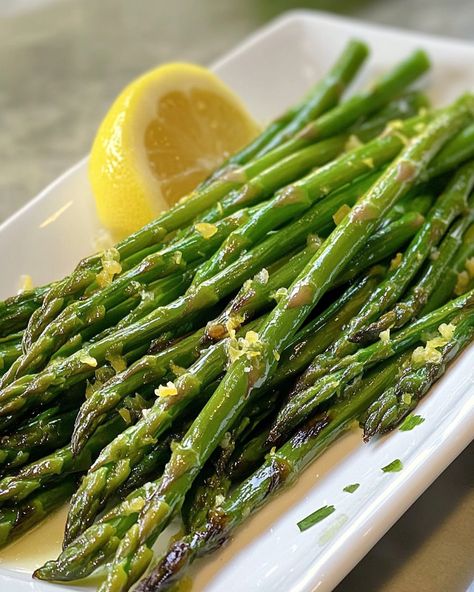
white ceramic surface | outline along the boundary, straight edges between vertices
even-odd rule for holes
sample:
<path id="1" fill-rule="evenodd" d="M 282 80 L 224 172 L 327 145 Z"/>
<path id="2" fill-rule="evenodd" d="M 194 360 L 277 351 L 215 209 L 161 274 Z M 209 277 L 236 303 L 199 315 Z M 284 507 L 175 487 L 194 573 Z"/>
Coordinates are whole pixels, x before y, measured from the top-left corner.
<path id="1" fill-rule="evenodd" d="M 327 591 L 332 589 L 472 439 L 474 431 L 474 350 L 471 346 L 417 408 L 426 421 L 411 432 L 396 432 L 377 442 L 363 445 L 358 431 L 346 435 L 308 469 L 298 483 L 270 504 L 241 529 L 231 544 L 208 560 L 199 562 L 193 570 L 194 590 L 241 592 L 280 592 Z M 433 68 L 428 78 L 430 94 L 436 104 L 443 104 L 465 90 L 474 89 L 474 46 L 465 43 L 379 27 L 319 13 L 298 11 L 286 14 L 255 34 L 214 66 L 215 71 L 241 95 L 257 118 L 266 121 L 297 99 L 332 63 L 348 38 L 355 36 L 365 39 L 371 45 L 373 56 L 356 86 L 363 84 L 417 47 L 424 47 L 433 59 Z M 0 299 L 17 290 L 19 274 L 29 273 L 37 284 L 51 280 L 68 272 L 79 258 L 90 253 L 98 230 L 86 175 L 86 162 L 82 161 L 0 227 L 0 251 L 3 255 Z M 29 574 L 31 567 L 59 548 L 62 516 L 57 516 L 7 550 L 0 552 L 0 591 L 5 592 L 33 592 L 84 590 L 84 586 L 57 586 L 31 581 Z M 334 504 L 337 511 L 324 521 L 304 533 L 299 532 L 295 523 L 324 504 Z M 405 469 L 398 473 L 383 473 L 380 468 L 397 458 L 402 460 Z M 343 487 L 354 482 L 361 484 L 354 494 L 343 493 Z M 28 559 L 22 557 L 29 543 Z"/>

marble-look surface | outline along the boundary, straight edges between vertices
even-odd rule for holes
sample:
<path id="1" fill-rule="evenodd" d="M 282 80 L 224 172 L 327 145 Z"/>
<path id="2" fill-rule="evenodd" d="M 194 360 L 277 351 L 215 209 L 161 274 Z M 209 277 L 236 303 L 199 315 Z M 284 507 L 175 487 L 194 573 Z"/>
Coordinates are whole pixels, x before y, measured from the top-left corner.
<path id="1" fill-rule="evenodd" d="M 0 0 L 0 222 L 10 215 L 58 175 L 87 153 L 96 127 L 116 94 L 132 77 L 163 60 L 182 59 L 208 64 L 252 31 L 285 10 L 302 7 L 329 10 L 380 23 L 474 40 L 474 1 L 466 0 L 329 0 L 298 2 L 290 0 L 33 0 Z M 382 591 L 387 592 L 465 592 L 474 578 L 474 529 L 473 446 L 471 446 L 431 487 L 340 585 L 336 592 Z"/>

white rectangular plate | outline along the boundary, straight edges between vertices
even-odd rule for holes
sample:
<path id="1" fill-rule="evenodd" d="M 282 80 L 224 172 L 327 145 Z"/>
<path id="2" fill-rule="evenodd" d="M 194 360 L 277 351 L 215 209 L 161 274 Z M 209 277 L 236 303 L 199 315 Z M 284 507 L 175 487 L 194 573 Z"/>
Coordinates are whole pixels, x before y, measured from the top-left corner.
<path id="1" fill-rule="evenodd" d="M 278 592 L 328 591 L 337 584 L 470 441 L 474 432 L 474 347 L 459 359 L 417 409 L 426 421 L 411 432 L 395 432 L 380 441 L 364 445 L 358 430 L 346 435 L 308 469 L 298 483 L 250 520 L 227 547 L 208 560 L 199 562 L 193 572 L 194 590 L 241 592 L 271 591 Z M 240 94 L 256 117 L 263 121 L 269 120 L 302 95 L 330 66 L 348 39 L 355 36 L 367 40 L 372 50 L 371 62 L 357 82 L 360 86 L 405 56 L 412 49 L 422 47 L 429 52 L 434 65 L 428 81 L 431 95 L 436 104 L 443 104 L 467 89 L 474 89 L 474 45 L 383 28 L 314 12 L 293 12 L 285 15 L 258 32 L 215 65 L 214 70 Z M 89 253 L 98 228 L 86 175 L 86 162 L 82 161 L 0 227 L 0 251 L 3 255 L 0 297 L 6 297 L 16 290 L 20 273 L 30 273 L 37 284 L 49 281 L 68 272 L 81 257 Z M 59 514 L 7 549 L 0 552 L 0 589 L 10 592 L 66 590 L 85 590 L 83 586 L 56 586 L 30 581 L 31 568 L 59 551 L 63 515 Z M 323 522 L 302 534 L 295 523 L 324 504 L 335 504 L 336 512 Z M 396 458 L 402 459 L 404 469 L 398 473 L 383 473 L 380 469 Z M 360 488 L 352 495 L 342 492 L 345 485 L 360 482 Z"/>

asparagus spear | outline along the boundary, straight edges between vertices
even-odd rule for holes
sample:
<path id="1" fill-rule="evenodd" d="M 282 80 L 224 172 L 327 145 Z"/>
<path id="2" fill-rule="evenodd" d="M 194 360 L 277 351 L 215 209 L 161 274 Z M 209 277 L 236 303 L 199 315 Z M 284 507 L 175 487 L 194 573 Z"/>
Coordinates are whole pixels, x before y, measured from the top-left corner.
<path id="1" fill-rule="evenodd" d="M 455 326 L 452 335 L 448 335 L 445 340 L 446 342 L 432 359 L 428 355 L 425 361 L 418 362 L 414 355 L 404 363 L 394 384 L 384 391 L 369 407 L 361 423 L 364 430 L 364 439 L 367 440 L 377 434 L 382 434 L 394 429 L 409 412 L 413 410 L 435 381 L 445 373 L 447 365 L 471 342 L 474 334 L 474 312 L 471 310 L 453 321 Z"/>
<path id="2" fill-rule="evenodd" d="M 448 271 L 445 276 L 443 281 L 432 294 L 428 302 L 423 308 L 422 313 L 425 314 L 437 308 L 454 295 L 456 285 L 458 280 L 459 274 L 465 272 L 466 263 L 474 256 L 474 224 L 468 228 L 463 237 L 461 246 L 456 253 Z"/>
<path id="3" fill-rule="evenodd" d="M 413 53 L 406 61 L 399 64 L 395 69 L 379 79 L 369 90 L 357 94 L 325 114 L 321 115 L 313 122 L 309 123 L 315 116 L 302 117 L 291 123 L 267 144 L 260 154 L 267 152 L 289 138 L 301 129 L 303 134 L 310 134 L 321 139 L 335 134 L 351 124 L 359 117 L 372 113 L 388 102 L 395 95 L 400 91 L 400 83 L 404 87 L 408 86 L 431 66 L 426 54 L 420 50 Z M 302 129 L 305 124 L 309 124 L 306 128 Z"/>
<path id="4" fill-rule="evenodd" d="M 132 393 L 143 385 L 157 383 L 169 373 L 172 365 L 188 367 L 200 357 L 200 343 L 203 333 L 202 328 L 155 355 L 146 355 L 108 381 L 100 388 L 95 391 L 82 405 L 77 418 L 71 443 L 74 454 L 79 453 L 88 439 L 99 425 L 107 418 L 109 412 L 113 410 L 126 396 Z"/>
<path id="5" fill-rule="evenodd" d="M 408 242 L 414 237 L 424 223 L 425 219 L 423 215 L 419 212 L 412 211 L 405 214 L 399 219 L 383 227 L 368 239 L 365 249 L 354 257 L 348 265 L 345 270 L 337 279 L 334 285 L 339 286 L 343 285 L 351 281 L 356 277 L 364 270 L 377 263 L 383 262 L 388 257 L 392 256 L 405 247 Z"/>
<path id="6" fill-rule="evenodd" d="M 398 126 L 361 147 L 353 149 L 292 184 L 278 191 L 273 198 L 264 203 L 246 223 L 231 233 L 212 257 L 198 269 L 193 281 L 193 285 L 199 284 L 218 272 L 237 259 L 241 253 L 263 238 L 267 233 L 279 227 L 290 219 L 300 215 L 332 191 L 352 181 L 358 177 L 381 167 L 392 160 L 402 149 L 404 136 L 400 136 L 400 132 L 412 137 L 428 116 L 424 116 L 406 120 Z"/>
<path id="7" fill-rule="evenodd" d="M 21 344 L 22 336 L 22 332 L 18 332 L 7 335 L 9 336 L 0 338 L 0 373 L 6 371 L 21 354 L 22 350 Z"/>
<path id="8" fill-rule="evenodd" d="M 341 359 L 333 367 L 330 373 L 316 380 L 314 384 L 295 394 L 280 411 L 270 430 L 267 440 L 268 445 L 273 445 L 285 438 L 288 433 L 313 413 L 320 403 L 343 391 L 344 387 L 352 380 L 356 378 L 365 370 L 375 364 L 401 352 L 414 345 L 422 339 L 425 332 L 433 331 L 443 323 L 447 323 L 463 310 L 472 315 L 472 308 L 474 304 L 474 289 L 466 294 L 451 301 L 442 307 L 424 316 L 396 334 L 389 340 L 385 342 L 381 340 L 346 357 Z"/>
<path id="9" fill-rule="evenodd" d="M 331 351 L 327 352 L 316 358 L 298 382 L 295 388 L 295 392 L 313 384 L 316 379 L 332 368 L 340 357 L 352 353 L 357 347 L 353 341 L 358 331 L 389 307 L 395 303 L 430 253 L 432 248 L 436 246 L 454 218 L 466 210 L 468 197 L 474 182 L 474 162 L 469 162 L 457 171 L 441 197 L 436 201 L 429 214 L 426 221 L 412 240 L 400 263 L 374 292 L 358 316 L 352 320 L 347 327 L 344 335 L 331 347 Z"/>
<path id="10" fill-rule="evenodd" d="M 435 288 L 442 282 L 446 271 L 461 243 L 462 238 L 472 221 L 474 212 L 471 212 L 456 222 L 445 237 L 436 253 L 436 259 L 429 262 L 420 279 L 409 291 L 406 297 L 385 314 L 377 321 L 370 324 L 356 333 L 353 337 L 354 341 L 364 344 L 376 340 L 380 334 L 388 329 L 397 329 L 402 327 L 419 313 L 423 309 Z"/>
<path id="11" fill-rule="evenodd" d="M 162 240 L 167 234 L 188 224 L 197 216 L 217 202 L 232 189 L 242 186 L 245 182 L 269 166 L 299 148 L 314 142 L 312 134 L 307 133 L 295 140 L 291 141 L 244 166 L 220 177 L 214 182 L 195 192 L 158 217 L 152 222 L 116 245 L 121 260 L 145 248 Z M 59 282 L 48 293 L 42 307 L 33 315 L 26 333 L 25 342 L 31 344 L 46 326 L 62 309 L 65 303 L 69 303 L 70 296 L 81 292 L 93 282 L 100 268 L 101 254 L 84 259 L 70 276 Z M 426 55 L 421 52 L 416 52 L 381 81 L 372 100 L 377 103 L 377 96 L 387 96 L 385 103 L 395 96 L 418 77 L 425 72 L 429 65 Z M 334 129 L 343 130 L 348 127 L 348 122 L 355 122 L 363 111 L 357 103 L 332 118 L 326 134 L 333 135 Z M 369 93 L 365 100 L 366 106 L 370 105 L 372 99 Z"/>
<path id="12" fill-rule="evenodd" d="M 175 263 L 174 255 L 179 255 L 179 261 L 184 264 L 192 263 L 197 254 L 204 256 L 211 253 L 234 228 L 245 222 L 245 212 L 240 212 L 221 221 L 214 228 L 215 235 L 203 236 L 196 231 L 181 241 L 174 242 L 163 250 L 148 255 L 144 260 L 123 274 L 109 286 L 94 293 L 86 300 L 72 302 L 62 312 L 43 332 L 34 345 L 29 345 L 27 353 L 3 379 L 2 385 L 7 385 L 13 378 L 40 368 L 46 360 L 45 345 L 53 352 L 72 334 L 86 322 L 90 333 L 95 311 L 105 307 L 106 312 L 123 292 L 125 286 L 129 288 L 131 282 L 145 283 L 162 273 L 169 273 L 169 259 Z M 292 181 L 310 168 L 328 161 L 342 149 L 347 139 L 346 135 L 337 137 L 299 151 L 266 170 L 255 178 L 254 183 L 245 185 L 245 193 L 238 198 L 232 198 L 233 205 L 246 205 L 250 196 L 254 203 L 256 197 L 270 194 L 286 183 Z M 372 137 L 377 130 L 377 125 L 361 131 L 368 137 Z M 198 272 L 197 279 L 203 279 Z"/>
<path id="13" fill-rule="evenodd" d="M 69 441 L 72 434 L 75 418 L 77 414 L 77 407 L 62 412 L 61 406 L 57 405 L 47 409 L 22 428 L 11 435 L 5 435 L 0 438 L 0 465 L 7 469 L 17 468 L 45 453 L 65 445 Z"/>
<path id="14" fill-rule="evenodd" d="M 0 508 L 0 547 L 2 547 L 30 529 L 45 518 L 51 515 L 52 512 L 65 503 L 74 490 L 76 485 L 76 481 L 74 477 L 68 477 L 52 487 L 41 490 L 25 500 L 14 506 Z"/>
<path id="15" fill-rule="evenodd" d="M 270 195 L 282 186 L 295 180 L 310 170 L 306 163 L 300 164 L 300 153 L 304 155 L 307 148 L 299 148 L 280 158 L 276 159 L 274 164 L 265 169 L 247 182 L 242 188 L 232 191 L 215 206 L 208 210 L 199 217 L 199 221 L 213 223 L 243 206 L 254 205 Z M 412 117 L 418 114 L 420 109 L 427 106 L 426 98 L 419 93 L 411 93 L 394 100 L 368 120 L 356 124 L 340 135 L 309 145 L 314 157 L 308 157 L 308 163 L 313 167 L 322 165 L 336 157 L 351 136 L 355 135 L 359 140 L 366 142 L 372 139 L 382 131 L 390 121 Z M 288 152 L 288 148 L 285 144 L 278 150 Z M 283 169 L 290 167 L 293 178 Z"/>
<path id="16" fill-rule="evenodd" d="M 252 214 L 248 211 L 241 211 L 223 220 L 216 225 L 214 234 L 204 235 L 196 229 L 191 235 L 156 253 L 150 255 L 133 268 L 122 274 L 105 288 L 96 292 L 84 300 L 77 300 L 68 305 L 56 319 L 48 325 L 41 335 L 25 354 L 2 380 L 2 385 L 5 386 L 15 378 L 40 368 L 55 351 L 72 335 L 86 326 L 90 329 L 91 325 L 103 316 L 107 310 L 120 302 L 124 295 L 139 294 L 145 285 L 163 276 L 171 275 L 197 259 L 207 255 L 213 251 L 229 233 Z"/>
<path id="17" fill-rule="evenodd" d="M 326 76 L 316 83 L 299 105 L 291 108 L 271 123 L 248 145 L 232 156 L 212 174 L 211 179 L 219 177 L 237 165 L 241 165 L 248 162 L 265 149 L 273 142 L 275 147 L 291 137 L 292 133 L 288 134 L 288 126 L 292 127 L 297 131 L 303 127 L 309 120 L 313 119 L 337 104 L 342 94 L 359 70 L 368 55 L 368 48 L 366 44 L 358 40 L 350 40 L 336 62 Z M 275 143 L 274 139 L 280 135 L 280 140 Z"/>
<path id="18" fill-rule="evenodd" d="M 212 348 L 182 375 L 175 384 L 178 395 L 158 400 L 142 420 L 122 433 L 104 449 L 84 480 L 77 494 L 72 500 L 65 538 L 66 544 L 78 535 L 80 528 L 84 529 L 92 520 L 99 510 L 125 479 L 136 464 L 140 462 L 153 443 L 173 421 L 199 393 L 200 384 L 207 384 L 224 370 L 227 359 L 226 350 L 227 342 L 223 341 Z M 374 271 L 355 286 L 351 288 L 319 317 L 319 322 L 311 324 L 309 338 L 304 330 L 300 333 L 306 340 L 298 345 L 298 353 L 290 358 L 286 356 L 280 372 L 277 372 L 269 388 L 273 387 L 302 368 L 307 360 L 326 347 L 332 340 L 335 333 L 359 308 L 379 278 L 379 271 Z M 261 320 L 245 327 L 245 331 L 256 327 Z"/>
<path id="19" fill-rule="evenodd" d="M 31 463 L 20 470 L 16 475 L 4 477 L 0 482 L 0 505 L 8 501 L 19 502 L 44 485 L 50 483 L 58 481 L 61 477 L 74 473 L 80 473 L 86 471 L 103 448 L 116 436 L 123 431 L 127 423 L 118 412 L 106 423 L 97 430 L 84 447 L 80 454 L 74 456 L 70 444 L 56 450 L 49 455 Z M 142 408 L 147 402 L 141 399 L 135 402 Z"/>
<path id="20" fill-rule="evenodd" d="M 0 302 L 0 337 L 5 337 L 12 333 L 16 332 L 25 328 L 32 314 L 42 303 L 45 295 L 51 286 L 44 286 L 29 290 Z"/>
<path id="21" fill-rule="evenodd" d="M 147 501 L 141 513 L 137 524 L 131 527 L 120 543 L 101 590 L 111 592 L 128 589 L 145 571 L 153 556 L 152 547 L 158 535 L 179 507 L 186 492 L 224 434 L 243 410 L 253 390 L 265 382 L 275 369 L 275 354 L 286 345 L 327 289 L 334 277 L 356 252 L 362 247 L 380 219 L 392 205 L 414 185 L 429 162 L 447 141 L 470 121 L 470 97 L 466 97 L 441 114 L 413 141 L 402 152 L 399 158 L 395 161 L 329 237 L 303 272 L 292 285 L 287 296 L 282 298 L 270 314 L 262 330 L 260 340 L 255 350 L 256 356 L 239 358 L 233 362 L 216 391 L 191 426 L 187 434 L 175 449 L 154 494 Z"/>
<path id="22" fill-rule="evenodd" d="M 183 319 L 190 318 L 205 310 L 240 287 L 242 283 L 263 267 L 271 263 L 300 245 L 306 240 L 308 234 L 327 224 L 334 212 L 334 207 L 343 204 L 347 196 L 345 192 L 340 192 L 330 204 L 318 203 L 300 218 L 285 227 L 284 232 L 273 234 L 214 277 L 189 292 L 168 306 L 159 307 L 140 321 L 116 331 L 97 341 L 86 345 L 79 351 L 62 360 L 51 363 L 41 372 L 36 375 L 22 377 L 0 391 L 0 417 L 26 411 L 40 404 L 44 405 L 53 400 L 66 388 L 91 376 L 97 367 L 104 363 L 105 357 L 109 351 L 119 351 L 124 355 L 135 348 L 148 343 L 151 338 L 183 324 Z M 352 196 L 358 188 L 358 183 L 347 190 Z"/>
<path id="23" fill-rule="evenodd" d="M 307 247 L 296 253 L 285 263 L 273 273 L 269 273 L 267 269 L 262 269 L 251 279 L 245 282 L 242 288 L 220 315 L 208 323 L 203 338 L 204 342 L 213 342 L 227 335 L 229 323 L 235 328 L 243 324 L 266 306 L 275 302 L 274 295 L 278 289 L 285 288 L 289 286 L 295 277 L 299 274 L 315 253 L 321 244 L 321 240 L 317 236 L 311 235 L 308 239 Z"/>
<path id="24" fill-rule="evenodd" d="M 164 389 L 158 389 L 159 396 L 153 405 L 136 425 L 131 426 L 120 434 L 106 446 L 83 480 L 77 492 L 72 498 L 65 531 L 65 543 L 72 541 L 89 525 L 111 496 L 128 477 L 133 466 L 142 460 L 143 456 L 148 453 L 157 440 L 172 424 L 175 419 L 181 416 L 188 406 L 201 396 L 204 388 L 211 383 L 223 372 L 227 359 L 228 340 L 223 340 L 203 353 L 172 385 L 170 394 Z M 80 442 L 82 447 L 77 446 L 78 441 L 83 432 L 76 429 L 73 437 L 74 449 L 84 450 L 90 440 Z M 247 330 L 251 330 L 258 325 L 259 320 L 248 325 Z M 86 416 L 82 415 L 83 422 Z"/>
<path id="25" fill-rule="evenodd" d="M 248 436 L 253 430 L 258 429 L 261 423 L 272 413 L 279 400 L 279 393 L 274 392 L 256 401 L 237 422 L 231 431 L 227 433 L 220 446 L 211 457 L 186 497 L 181 512 L 186 531 L 192 530 L 205 520 L 209 508 L 214 506 L 216 500 L 226 495 L 231 485 L 231 481 L 228 474 L 227 464 L 236 446 Z"/>
<path id="26" fill-rule="evenodd" d="M 180 440 L 189 427 L 191 420 L 187 418 L 175 428 L 162 439 L 136 464 L 132 467 L 129 475 L 126 480 L 117 490 L 117 495 L 112 498 L 113 501 L 116 497 L 121 500 L 151 480 L 155 479 L 161 474 L 163 469 L 170 457 L 173 443 Z M 213 384 L 205 390 L 211 394 L 211 389 L 216 388 Z"/>
<path id="27" fill-rule="evenodd" d="M 154 490 L 156 482 L 151 482 L 131 493 L 128 497 L 90 527 L 72 543 L 65 548 L 57 560 L 49 561 L 42 567 L 35 571 L 34 577 L 45 580 L 68 581 L 88 576 L 100 565 L 108 561 L 128 528 L 137 521 L 138 515 L 146 500 Z M 325 432 L 328 436 L 325 442 L 331 443 L 330 432 L 335 438 L 345 427 L 349 427 L 353 421 L 382 390 L 395 374 L 399 361 L 395 360 L 391 365 L 391 371 L 387 370 L 374 372 L 370 380 L 373 390 L 369 390 L 369 385 L 367 380 L 367 388 L 357 390 L 352 401 L 338 403 L 338 412 L 334 416 L 333 429 Z M 299 434 L 306 434 L 306 438 L 295 439 L 299 443 L 294 452 L 301 451 L 301 470 L 318 455 L 322 448 L 314 449 L 314 439 L 317 435 L 317 430 L 305 431 L 301 430 Z M 318 425 L 317 420 L 313 424 L 314 428 Z M 312 442 L 313 446 L 303 446 Z M 312 457 L 308 452 L 312 450 Z M 330 413 L 337 407 L 333 407 Z"/>
<path id="28" fill-rule="evenodd" d="M 156 592 L 167 589 L 179 578 L 194 559 L 209 553 L 222 546 L 230 537 L 235 529 L 249 516 L 270 500 L 283 488 L 291 484 L 315 458 L 319 456 L 341 433 L 349 428 L 353 422 L 367 406 L 392 380 L 397 370 L 397 359 L 363 379 L 348 397 L 329 409 L 323 414 L 312 419 L 304 426 L 298 430 L 292 438 L 277 450 L 269 455 L 263 464 L 249 477 L 238 486 L 225 501 L 210 510 L 207 523 L 178 541 L 172 542 L 168 550 L 148 577 L 138 584 L 137 592 Z"/>
<path id="29" fill-rule="evenodd" d="M 70 338 L 52 355 L 51 360 L 65 358 L 81 348 L 84 343 L 96 342 L 110 335 L 118 329 L 123 328 L 141 319 L 157 307 L 168 304 L 184 293 L 189 286 L 195 271 L 195 266 L 191 266 L 183 274 L 174 274 L 156 281 L 136 292 L 133 296 L 122 301 L 117 305 L 106 311 L 103 322 L 96 319 L 84 329 Z M 131 290 L 135 290 L 133 284 Z"/>
<path id="30" fill-rule="evenodd" d="M 325 350 L 338 336 L 347 322 L 358 312 L 385 272 L 384 268 L 379 266 L 373 268 L 363 277 L 345 290 L 343 294 L 328 307 L 324 312 L 309 323 L 298 333 L 299 341 L 289 345 L 281 357 L 280 363 L 274 374 L 265 387 L 257 396 L 257 401 L 266 396 L 267 391 L 285 384 L 290 379 L 304 369 L 317 354 Z M 262 433 L 258 434 L 233 456 L 228 469 L 233 480 L 247 474 L 256 467 L 270 447 L 267 443 L 269 429 L 265 429 Z"/>

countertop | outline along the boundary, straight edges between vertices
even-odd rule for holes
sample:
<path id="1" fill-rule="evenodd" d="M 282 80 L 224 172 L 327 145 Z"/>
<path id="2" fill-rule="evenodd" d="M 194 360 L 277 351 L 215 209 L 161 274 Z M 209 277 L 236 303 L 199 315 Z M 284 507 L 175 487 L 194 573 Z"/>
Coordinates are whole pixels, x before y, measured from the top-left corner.
<path id="1" fill-rule="evenodd" d="M 379 23 L 474 40 L 474 2 L 470 0 L 324 0 L 317 2 L 296 2 L 289 0 L 172 0 L 0 0 L 0 223 L 87 152 L 95 130 L 109 104 L 121 88 L 137 74 L 161 61 L 181 59 L 207 64 L 237 43 L 249 33 L 282 12 L 294 8 L 312 8 L 332 11 Z M 472 444 L 438 479 L 345 579 L 337 588 L 337 592 L 379 591 L 390 592 L 461 592 L 474 589 L 474 448 Z"/>

